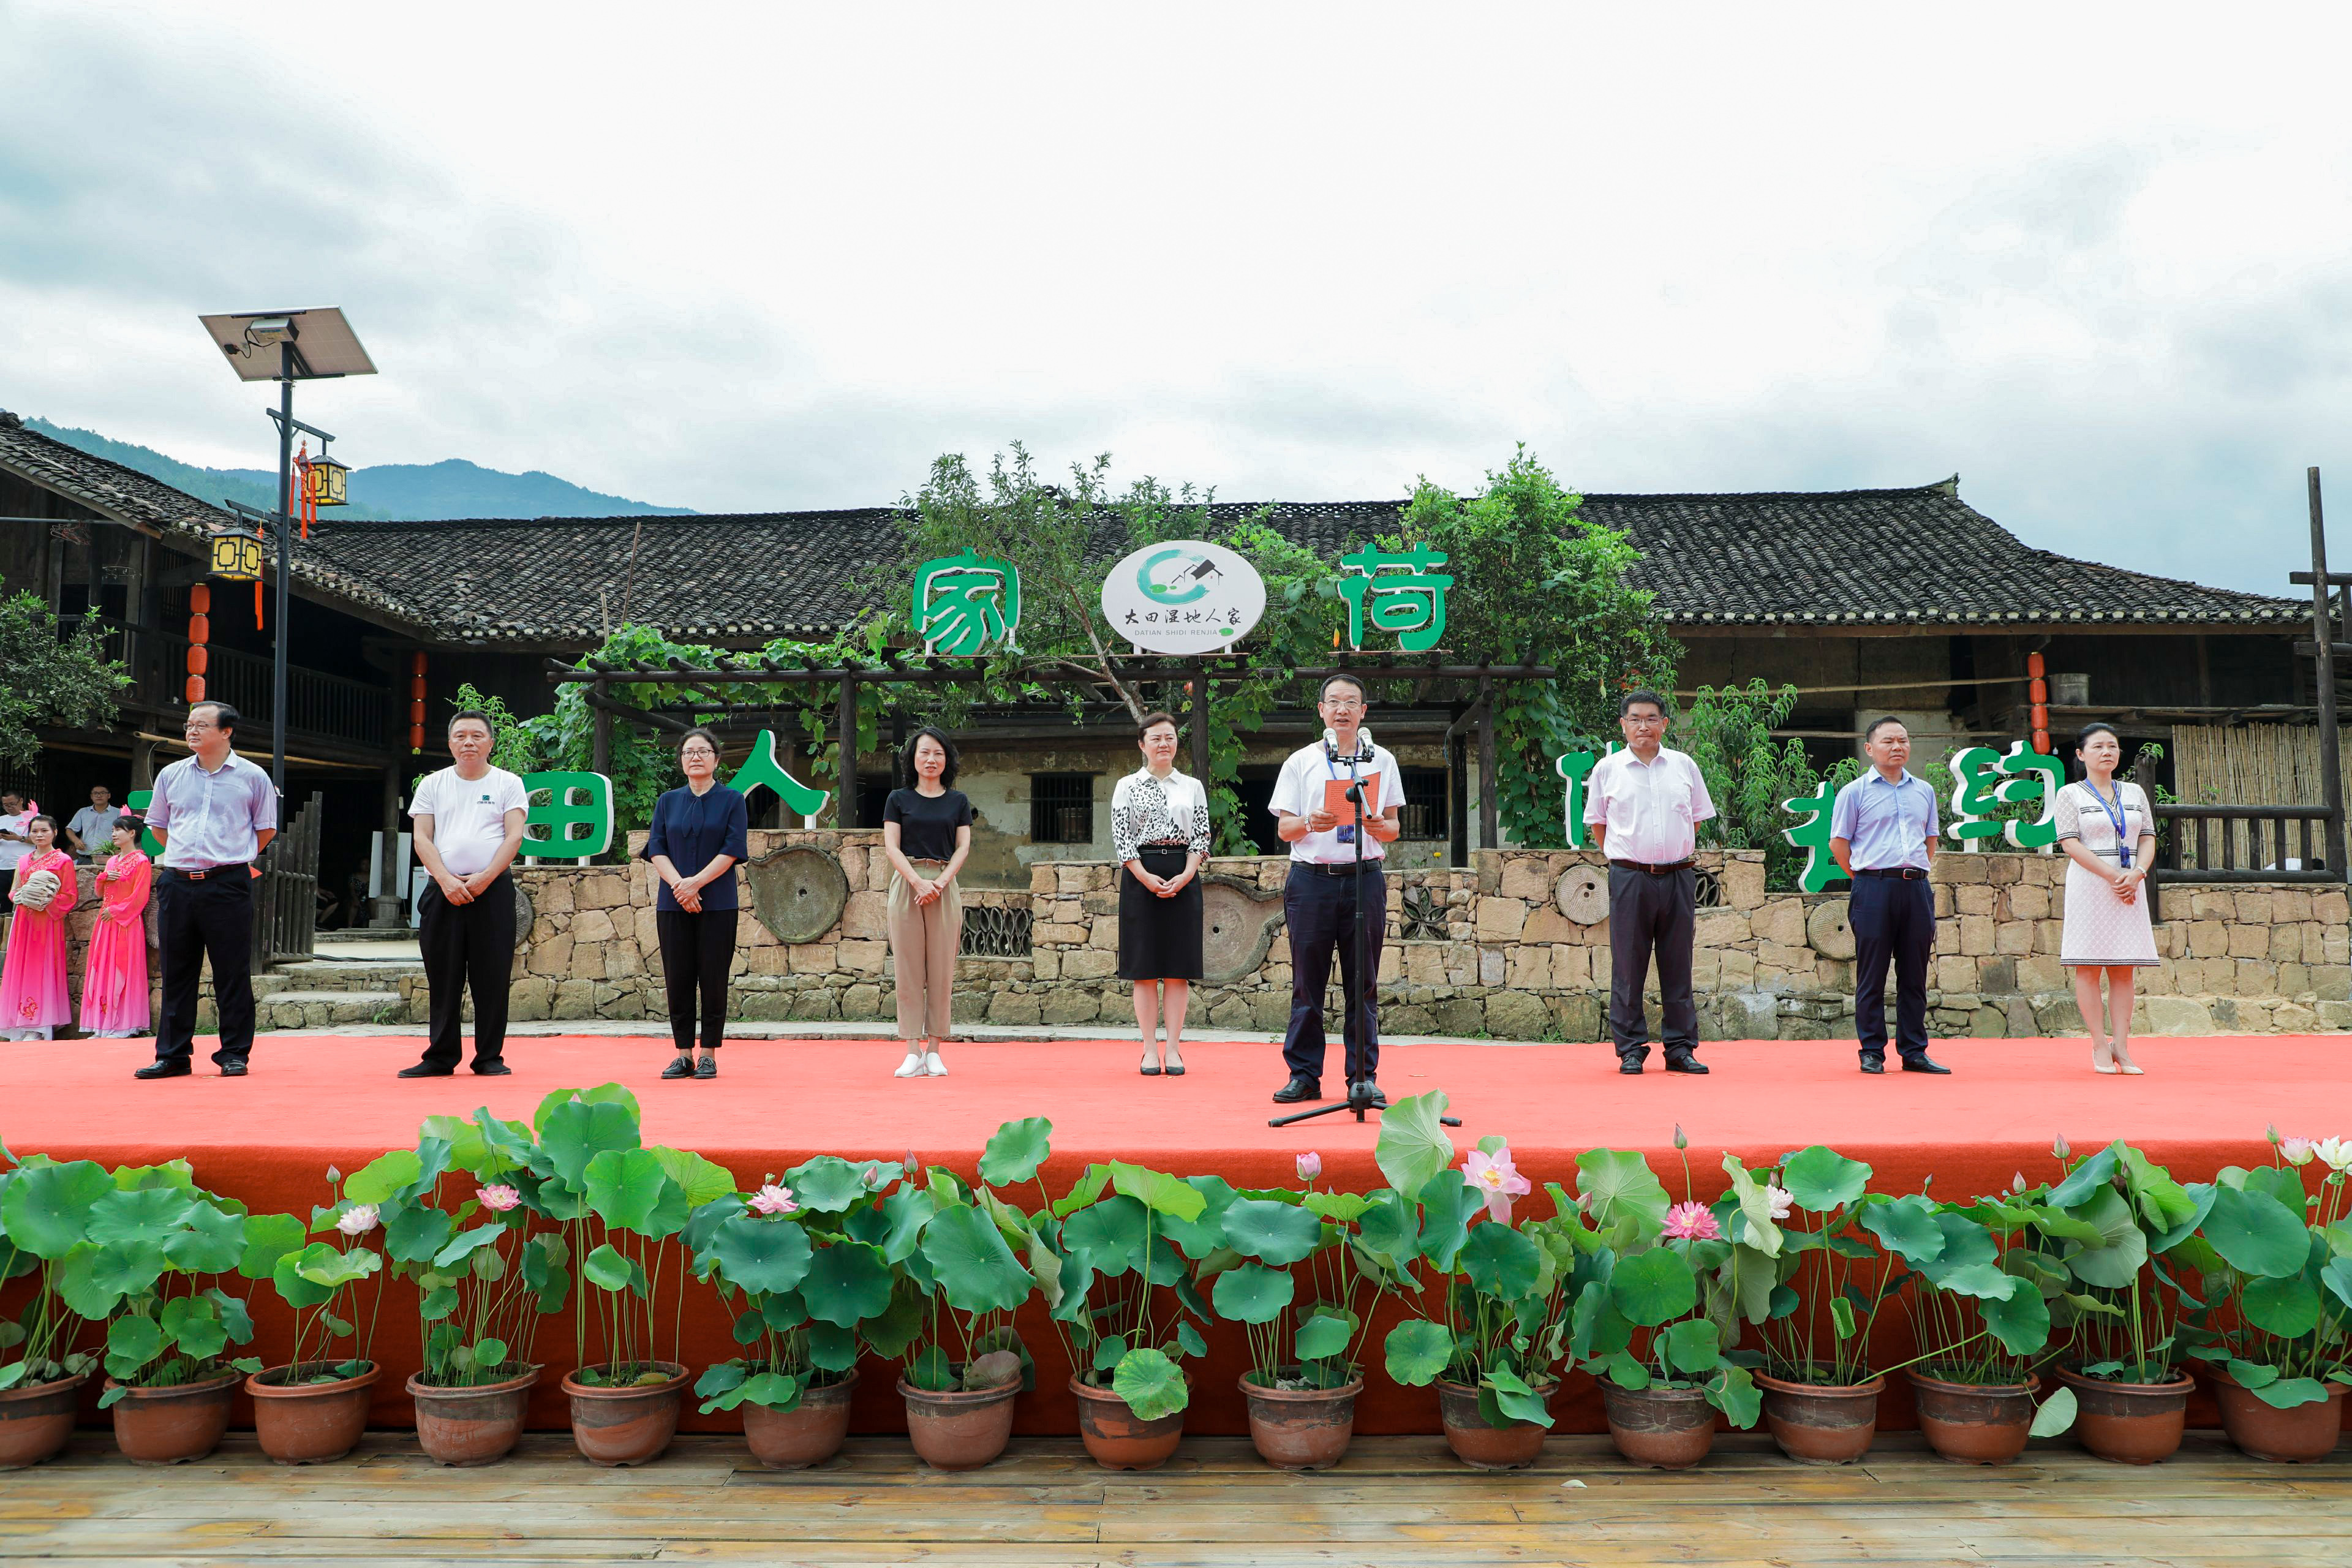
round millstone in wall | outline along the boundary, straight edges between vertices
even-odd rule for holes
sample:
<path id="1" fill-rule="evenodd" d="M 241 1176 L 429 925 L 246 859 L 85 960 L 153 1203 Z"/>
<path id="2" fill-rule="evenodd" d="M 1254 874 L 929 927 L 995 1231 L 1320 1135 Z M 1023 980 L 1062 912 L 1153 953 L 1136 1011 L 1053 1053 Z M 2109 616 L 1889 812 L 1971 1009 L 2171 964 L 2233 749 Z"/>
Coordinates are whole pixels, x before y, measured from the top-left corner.
<path id="1" fill-rule="evenodd" d="M 1854 958 L 1856 951 L 1855 940 L 1848 921 L 1848 907 L 1845 900 L 1816 903 L 1807 917 L 1808 943 L 1820 956 L 1835 961 L 1849 961 Z"/>
<path id="2" fill-rule="evenodd" d="M 535 910 L 531 900 L 520 881 L 515 879 L 512 884 L 516 910 L 515 947 L 518 952 L 529 947 L 535 919 Z"/>
<path id="3" fill-rule="evenodd" d="M 1258 894 L 1255 889 L 1220 878 L 1203 878 L 1203 980 L 1210 984 L 1230 984 L 1255 973 L 1265 957 L 1284 914 L 1279 893 Z"/>
<path id="4" fill-rule="evenodd" d="M 1555 895 L 1557 906 L 1567 918 L 1579 925 L 1596 925 L 1606 920 L 1609 912 L 1608 876 L 1605 868 L 1594 866 L 1576 866 L 1564 872 L 1557 884 Z"/>
<path id="5" fill-rule="evenodd" d="M 835 857 L 809 846 L 790 846 L 750 860 L 746 868 L 757 919 L 782 942 L 792 945 L 813 942 L 833 930 L 843 915 L 849 891 L 847 879 Z"/>

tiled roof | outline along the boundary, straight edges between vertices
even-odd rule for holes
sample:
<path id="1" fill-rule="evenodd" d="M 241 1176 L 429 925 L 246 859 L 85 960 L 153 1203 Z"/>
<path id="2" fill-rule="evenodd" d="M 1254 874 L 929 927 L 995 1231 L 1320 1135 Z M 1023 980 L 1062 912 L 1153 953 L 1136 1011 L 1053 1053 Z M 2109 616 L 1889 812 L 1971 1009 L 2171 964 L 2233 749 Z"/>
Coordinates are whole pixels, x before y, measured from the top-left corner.
<path id="1" fill-rule="evenodd" d="M 1583 515 L 1628 533 L 1643 556 L 1630 574 L 1669 622 L 1691 628 L 1748 625 L 2047 625 L 2062 623 L 2294 624 L 2308 608 L 2295 601 L 2203 586 L 2033 550 L 1958 499 L 1956 481 L 1898 489 L 1742 494 L 1586 495 Z M 688 637 L 751 639 L 802 634 L 845 624 L 866 606 L 848 581 L 864 563 L 897 550 L 898 520 L 888 508 L 826 511 L 636 518 L 327 522 L 316 536 L 318 552 L 352 575 L 394 584 L 428 611 L 442 634 L 472 642 L 591 643 L 625 616 Z M 1269 521 L 1280 532 L 1328 557 L 1395 527 L 1402 502 L 1276 503 Z M 1256 511 L 1254 503 L 1218 503 L 1220 523 Z M 1115 534 L 1107 521 L 1095 554 L 1116 555 Z"/>
<path id="2" fill-rule="evenodd" d="M 16 416 L 0 410 L 0 469 L 125 524 L 142 525 L 201 555 L 209 550 L 209 537 L 220 531 L 250 531 L 236 516 L 133 468 L 83 451 L 24 426 Z M 387 584 L 398 580 L 352 572 L 299 542 L 292 554 L 294 581 L 319 593 L 422 627 L 433 625 L 430 612 Z"/>

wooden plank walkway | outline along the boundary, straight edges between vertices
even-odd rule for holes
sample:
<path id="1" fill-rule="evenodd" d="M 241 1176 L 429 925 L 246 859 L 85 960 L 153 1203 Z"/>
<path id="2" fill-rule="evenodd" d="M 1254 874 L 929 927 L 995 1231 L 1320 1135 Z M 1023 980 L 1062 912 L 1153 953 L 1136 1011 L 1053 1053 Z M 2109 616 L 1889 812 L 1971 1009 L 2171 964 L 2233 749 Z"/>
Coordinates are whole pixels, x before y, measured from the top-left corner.
<path id="1" fill-rule="evenodd" d="M 982 1471 L 950 1476 L 919 1467 L 902 1438 L 858 1437 L 827 1468 L 772 1473 L 753 1466 L 736 1437 L 682 1436 L 662 1462 L 639 1470 L 599 1470 L 580 1461 L 562 1435 L 532 1435 L 507 1464 L 466 1471 L 432 1467 L 404 1434 L 382 1432 L 343 1464 L 302 1469 L 271 1466 L 244 1433 L 206 1461 L 162 1470 L 129 1467 L 102 1434 L 85 1433 L 52 1465 L 0 1475 L 0 1561 L 66 1560 L 145 1568 L 317 1561 L 383 1564 L 720 1563 L 1077 1568 L 1263 1568 L 1676 1563 L 1742 1568 L 1805 1564 L 2000 1564 L 2007 1568 L 2225 1564 L 2232 1568 L 2343 1568 L 2352 1550 L 2352 1446 L 2320 1466 L 2273 1466 L 2243 1459 L 2214 1435 L 2195 1434 L 2176 1461 L 2147 1470 L 2110 1465 L 2053 1442 L 2006 1469 L 1963 1468 L 1938 1462 L 1912 1434 L 1885 1435 L 1865 1465 L 1825 1470 L 1790 1464 L 1759 1434 L 1723 1437 L 1706 1466 L 1680 1475 L 1630 1468 L 1600 1436 L 1554 1437 L 1538 1468 L 1507 1475 L 1467 1471 L 1433 1437 L 1359 1438 L 1341 1469 L 1307 1477 L 1269 1471 L 1241 1438 L 1192 1437 L 1167 1468 L 1141 1475 L 1101 1471 L 1073 1439 L 1018 1439 L 1005 1459 Z"/>

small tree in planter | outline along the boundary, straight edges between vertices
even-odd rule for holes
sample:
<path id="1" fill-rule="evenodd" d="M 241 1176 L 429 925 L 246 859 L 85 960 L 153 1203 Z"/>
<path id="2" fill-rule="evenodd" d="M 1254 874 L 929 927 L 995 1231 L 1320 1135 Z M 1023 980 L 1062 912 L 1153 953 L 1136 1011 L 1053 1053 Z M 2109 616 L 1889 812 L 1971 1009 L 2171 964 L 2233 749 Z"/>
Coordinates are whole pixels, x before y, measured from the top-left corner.
<path id="1" fill-rule="evenodd" d="M 293 1312 L 293 1349 L 288 1363 L 256 1373 L 247 1380 L 247 1391 L 255 1399 L 257 1438 L 266 1454 L 279 1463 L 310 1463 L 340 1458 L 355 1445 L 364 1429 L 370 1397 L 379 1370 L 369 1355 L 383 1290 L 383 1257 L 355 1240 L 380 1230 L 380 1206 L 338 1194 L 330 1205 L 314 1210 L 309 1230 L 291 1214 L 247 1216 L 247 1248 L 239 1268 L 249 1275 L 264 1268 L 276 1292 Z M 376 1282 L 364 1310 L 356 1303 L 363 1280 Z M 341 1237 L 343 1246 L 329 1240 L 306 1241 L 306 1235 Z M 341 1185 L 341 1173 L 328 1169 L 331 1188 Z M 343 1354 L 335 1352 L 338 1341 L 350 1341 Z"/>
<path id="2" fill-rule="evenodd" d="M 902 1166 L 820 1156 L 746 1194 L 728 1194 L 698 1206 L 686 1231 L 698 1279 L 715 1282 L 747 1355 L 709 1367 L 696 1385 L 703 1414 L 741 1408 L 752 1455 L 772 1468 L 805 1468 L 832 1457 L 845 1436 L 863 1327 L 882 1332 L 895 1298 L 895 1264 L 881 1243 L 897 1238 L 911 1252 L 915 1234 L 892 1238 L 880 1189 L 898 1182 Z"/>
<path id="3" fill-rule="evenodd" d="M 1720 1410 L 1737 1427 L 1753 1426 L 1760 1412 L 1759 1394 L 1747 1363 L 1755 1353 L 1737 1351 L 1739 1276 L 1734 1273 L 1735 1248 L 1716 1213 L 1691 1199 L 1685 1163 L 1685 1200 L 1675 1205 L 1640 1153 L 1594 1150 L 1579 1158 L 1579 1207 L 1591 1232 L 1583 1246 L 1609 1258 L 1604 1276 L 1581 1283 L 1572 1320 L 1571 1353 L 1600 1379 L 1613 1440 L 1625 1458 L 1659 1468 L 1684 1468 L 1699 1462 L 1711 1448 L 1714 1413 Z M 1768 1261 L 1748 1271 L 1769 1289 L 1779 1241 L 1765 1191 L 1727 1158 L 1735 1186 L 1727 1203 L 1738 1205 L 1746 1246 Z M 1742 1199 L 1743 1178 L 1754 1194 Z"/>
<path id="4" fill-rule="evenodd" d="M 11 1168 L 0 1172 L 0 1283 L 37 1274 L 24 1309 L 15 1321 L 0 1321 L 0 1469 L 37 1464 L 55 1455 L 70 1436 L 82 1384 L 98 1361 L 96 1352 L 76 1348 L 85 1325 L 83 1318 L 66 1301 L 58 1287 L 64 1259 L 87 1239 L 88 1206 L 114 1184 L 103 1167 L 88 1161 L 57 1163 L 37 1154 L 21 1162 L 0 1145 L 0 1156 Z"/>
<path id="5" fill-rule="evenodd" d="M 1213 1281 L 1211 1295 L 1218 1315 L 1244 1325 L 1253 1368 L 1241 1378 L 1254 1443 L 1261 1456 L 1280 1468 L 1326 1468 L 1343 1457 L 1351 1438 L 1354 1401 L 1362 1387 L 1361 1357 L 1373 1306 L 1387 1287 L 1387 1268 L 1360 1259 L 1354 1224 L 1374 1201 L 1366 1195 L 1317 1190 L 1321 1159 L 1313 1153 L 1298 1156 L 1299 1190 L 1235 1194 L 1212 1205 L 1225 1249 L 1210 1253 L 1200 1264 L 1200 1278 Z"/>
<path id="6" fill-rule="evenodd" d="M 2188 1189 L 2210 1202 L 2199 1231 L 2210 1251 L 2206 1277 L 2189 1313 L 2190 1354 L 2211 1366 L 2226 1428 L 2241 1449 L 2258 1458 L 2300 1461 L 2331 1451 L 2341 1431 L 2344 1393 L 2352 1380 L 2352 1245 L 2347 1244 L 2346 1171 L 2352 1166 L 2352 1141 L 2275 1140 L 2273 1164 L 2251 1170 L 2227 1166 L 2210 1186 Z M 2306 1188 L 2305 1173 L 2324 1170 L 2315 1194 Z"/>
<path id="7" fill-rule="evenodd" d="M 464 1466 L 493 1462 L 509 1452 L 520 1433 L 530 1392 L 540 1375 L 535 1346 L 544 1320 L 562 1309 L 571 1288 L 569 1245 L 546 1207 L 551 1192 L 531 1164 L 538 1153 L 528 1125 L 497 1120 L 485 1108 L 469 1121 L 444 1115 L 425 1119 L 416 1148 L 388 1152 L 353 1174 L 343 1189 L 346 1199 L 377 1205 L 389 1271 L 414 1282 L 424 1363 L 405 1385 L 415 1405 L 420 1447 L 438 1463 Z"/>

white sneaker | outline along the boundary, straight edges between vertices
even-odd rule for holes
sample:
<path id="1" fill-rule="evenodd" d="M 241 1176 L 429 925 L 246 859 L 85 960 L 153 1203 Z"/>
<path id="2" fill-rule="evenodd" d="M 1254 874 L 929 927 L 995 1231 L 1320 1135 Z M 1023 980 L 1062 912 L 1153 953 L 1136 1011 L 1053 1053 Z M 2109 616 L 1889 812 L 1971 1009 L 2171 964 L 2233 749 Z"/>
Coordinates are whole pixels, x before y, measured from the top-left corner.
<path id="1" fill-rule="evenodd" d="M 922 1071 L 929 1077 L 944 1077 L 948 1075 L 948 1069 L 938 1051 L 932 1051 L 925 1057 L 922 1065 Z"/>
<path id="2" fill-rule="evenodd" d="M 909 1051 L 894 1073 L 894 1077 L 902 1079 L 924 1075 L 925 1069 L 925 1058 L 922 1053 Z"/>

